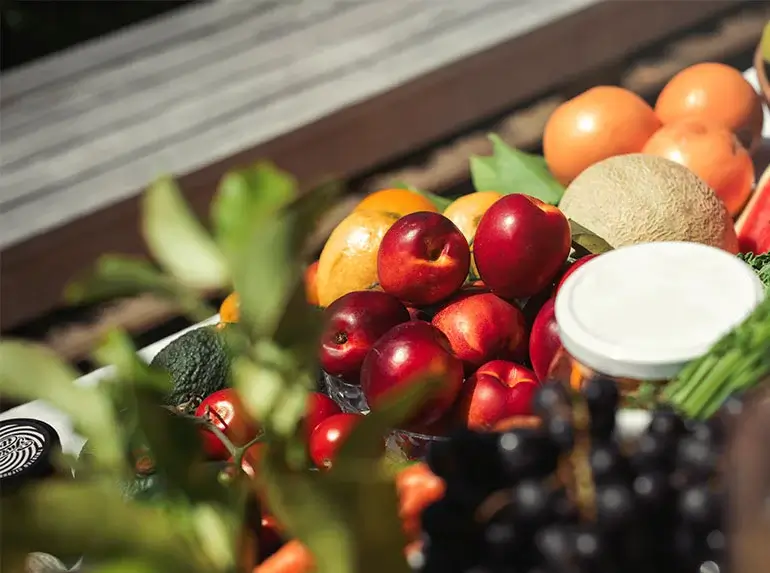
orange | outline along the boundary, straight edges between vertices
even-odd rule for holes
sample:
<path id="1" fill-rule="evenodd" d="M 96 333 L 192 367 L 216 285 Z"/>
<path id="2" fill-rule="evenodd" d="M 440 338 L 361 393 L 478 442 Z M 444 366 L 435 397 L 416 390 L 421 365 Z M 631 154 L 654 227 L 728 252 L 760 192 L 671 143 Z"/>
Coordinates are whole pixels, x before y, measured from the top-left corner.
<path id="1" fill-rule="evenodd" d="M 664 126 L 650 139 L 643 149 L 643 153 L 663 157 L 676 162 L 688 168 L 710 186 L 723 202 L 731 216 L 736 216 L 747 201 L 753 187 L 755 175 L 753 163 L 749 154 L 731 130 L 719 124 L 696 119 L 683 119 Z"/>
<path id="2" fill-rule="evenodd" d="M 453 222 L 463 234 L 468 242 L 471 242 L 475 234 L 479 221 L 488 208 L 504 195 L 495 191 L 479 191 L 460 197 L 454 201 L 444 210 L 443 215 Z"/>
<path id="3" fill-rule="evenodd" d="M 306 298 L 307 302 L 312 305 L 318 306 L 317 276 L 318 264 L 318 260 L 309 265 L 304 274 L 304 279 Z"/>
<path id="4" fill-rule="evenodd" d="M 660 120 L 665 124 L 684 118 L 702 119 L 719 123 L 735 132 L 744 146 L 750 151 L 761 138 L 763 119 L 762 105 L 758 94 L 738 70 L 721 63 L 706 62 L 691 66 L 681 71 L 670 80 L 661 92 L 656 102 L 655 111 Z"/>
<path id="5" fill-rule="evenodd" d="M 560 105 L 549 118 L 545 127 L 543 141 L 544 157 L 552 174 L 563 184 L 567 185 L 586 168 L 602 160 L 613 156 L 640 152 L 647 140 L 661 125 L 652 108 L 642 99 L 631 91 L 615 86 L 597 86 Z"/>
<path id="6" fill-rule="evenodd" d="M 378 250 L 385 233 L 400 216 L 391 212 L 367 210 L 355 210 L 341 221 L 328 238 L 319 259 L 316 280 L 318 301 L 321 306 L 326 307 L 340 297 L 350 292 L 369 289 L 378 284 L 377 263 Z"/>
<path id="7" fill-rule="evenodd" d="M 438 212 L 437 208 L 429 199 L 414 191 L 403 189 L 385 189 L 371 193 L 358 204 L 355 210 L 370 210 L 394 213 L 399 216 L 403 216 L 411 213 L 423 211 Z"/>
<path id="8" fill-rule="evenodd" d="M 220 322 L 225 323 L 234 323 L 239 321 L 239 298 L 237 293 L 233 292 L 225 298 L 221 305 L 219 310 L 220 318 Z"/>

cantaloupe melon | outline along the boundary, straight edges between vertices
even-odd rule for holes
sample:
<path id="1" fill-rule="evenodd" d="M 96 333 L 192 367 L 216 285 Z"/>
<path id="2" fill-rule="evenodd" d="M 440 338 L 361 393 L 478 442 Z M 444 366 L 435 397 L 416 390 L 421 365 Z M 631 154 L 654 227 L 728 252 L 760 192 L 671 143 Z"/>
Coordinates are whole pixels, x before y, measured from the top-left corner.
<path id="1" fill-rule="evenodd" d="M 738 243 L 733 222 L 723 204 L 709 186 L 684 166 L 663 158 L 640 154 L 628 154 L 614 157 L 598 162 L 581 173 L 567 188 L 559 205 L 567 217 L 603 238 L 614 247 L 646 242 L 665 241 L 684 241 L 701 243 L 721 248 L 733 253 L 738 252 Z"/>

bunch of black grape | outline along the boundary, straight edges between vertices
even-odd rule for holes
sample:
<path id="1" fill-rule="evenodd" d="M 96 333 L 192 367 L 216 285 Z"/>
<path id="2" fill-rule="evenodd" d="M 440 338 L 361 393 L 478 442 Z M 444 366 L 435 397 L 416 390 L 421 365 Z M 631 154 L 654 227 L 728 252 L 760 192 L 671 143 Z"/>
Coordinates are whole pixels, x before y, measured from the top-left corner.
<path id="1" fill-rule="evenodd" d="M 726 428 L 741 402 L 729 402 L 719 415 L 706 422 L 686 422 L 668 408 L 654 410 L 649 428 L 631 444 L 619 440 L 615 426 L 619 397 L 614 381 L 599 376 L 587 382 L 580 394 L 574 394 L 556 381 L 544 384 L 533 402 L 536 412 L 542 419 L 542 426 L 497 433 L 461 432 L 431 447 L 428 462 L 434 472 L 446 480 L 447 490 L 444 499 L 426 508 L 422 516 L 424 547 L 411 566 L 423 573 L 725 573 L 726 565 L 723 528 L 724 488 L 719 462 L 724 448 Z"/>

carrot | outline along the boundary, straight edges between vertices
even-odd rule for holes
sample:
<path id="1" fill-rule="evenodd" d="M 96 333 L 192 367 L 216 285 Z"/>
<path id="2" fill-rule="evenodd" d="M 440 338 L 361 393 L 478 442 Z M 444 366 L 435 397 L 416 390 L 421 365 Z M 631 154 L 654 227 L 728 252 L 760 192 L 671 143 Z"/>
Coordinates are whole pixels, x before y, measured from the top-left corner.
<path id="1" fill-rule="evenodd" d="M 275 553 L 263 562 L 253 569 L 253 573 L 311 573 L 316 570 L 312 554 L 303 544 L 296 540 L 291 540 L 285 544 Z"/>

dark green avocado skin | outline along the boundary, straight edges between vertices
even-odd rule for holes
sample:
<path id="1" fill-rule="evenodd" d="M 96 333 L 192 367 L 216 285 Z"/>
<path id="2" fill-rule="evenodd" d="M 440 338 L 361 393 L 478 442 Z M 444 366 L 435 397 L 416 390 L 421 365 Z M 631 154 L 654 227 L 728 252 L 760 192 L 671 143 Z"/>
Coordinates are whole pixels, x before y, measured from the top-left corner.
<path id="1" fill-rule="evenodd" d="M 190 402 L 198 403 L 207 396 L 229 385 L 231 354 L 222 331 L 218 330 L 213 326 L 204 326 L 191 331 L 174 340 L 159 352 L 151 362 L 151 366 L 165 370 L 170 374 L 173 386 L 165 401 L 167 405 L 176 407 Z"/>

